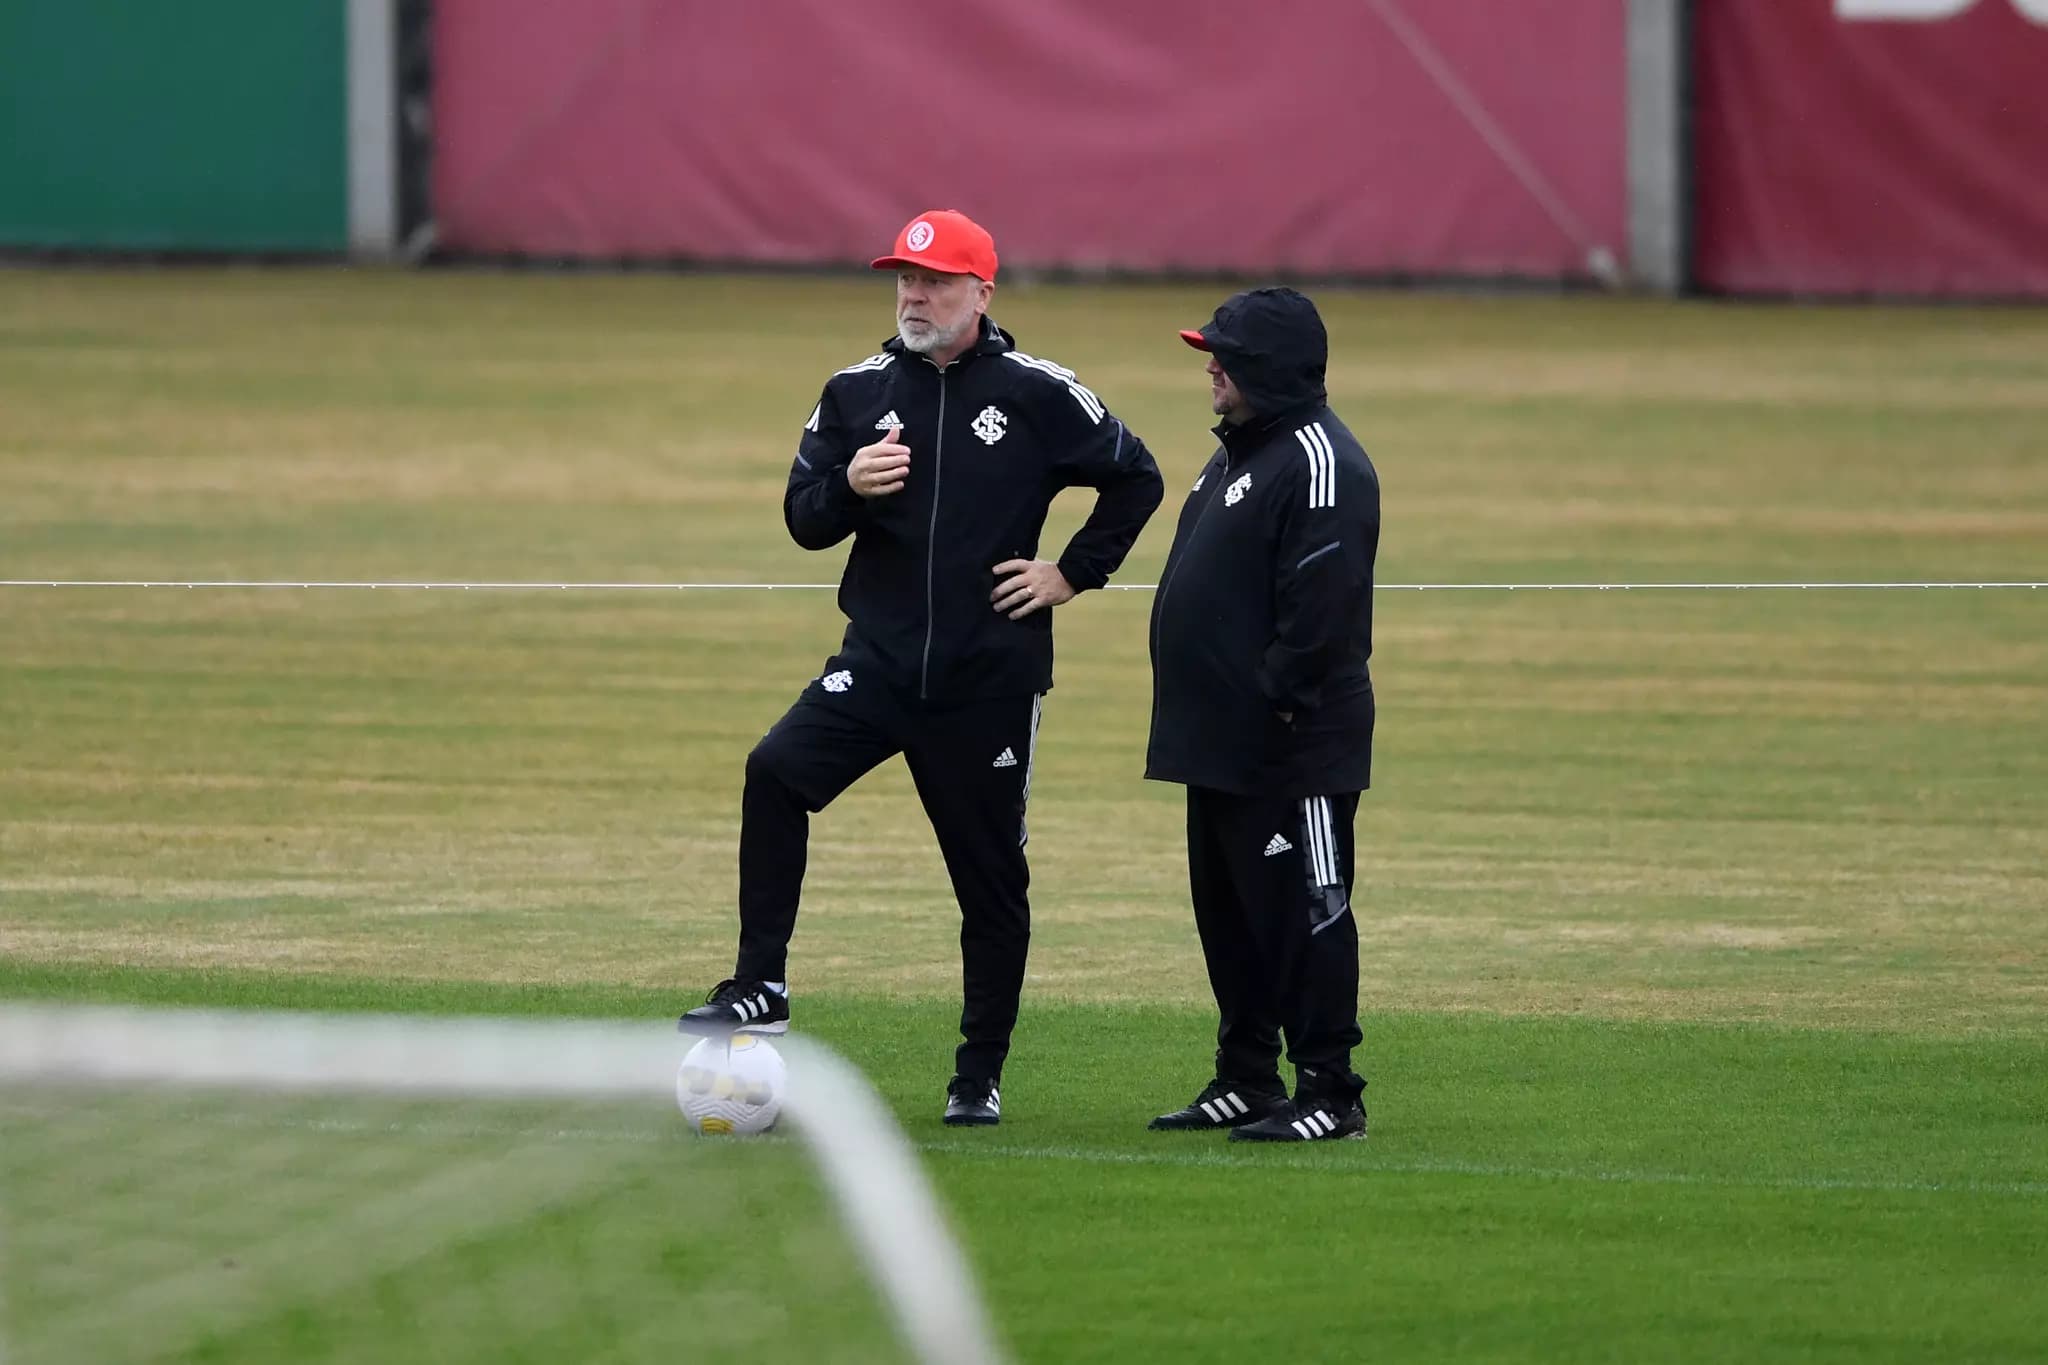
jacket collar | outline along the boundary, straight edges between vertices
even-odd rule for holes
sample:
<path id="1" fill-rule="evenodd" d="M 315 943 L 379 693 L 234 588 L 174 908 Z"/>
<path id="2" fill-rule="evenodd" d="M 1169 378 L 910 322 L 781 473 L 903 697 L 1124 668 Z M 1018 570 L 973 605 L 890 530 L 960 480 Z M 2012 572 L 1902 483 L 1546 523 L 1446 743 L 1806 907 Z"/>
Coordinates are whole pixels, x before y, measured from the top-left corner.
<path id="1" fill-rule="evenodd" d="M 1322 397 L 1296 404 L 1272 416 L 1255 413 L 1250 420 L 1240 425 L 1224 420 L 1212 429 L 1228 458 L 1233 463 L 1248 457 L 1264 447 L 1277 432 L 1301 425 L 1324 406 Z"/>
<path id="2" fill-rule="evenodd" d="M 963 364 L 979 356 L 1001 354 L 1016 349 L 1014 337 L 987 315 L 981 317 L 981 333 L 977 342 L 954 361 L 954 365 Z M 909 350 L 898 335 L 890 337 L 883 345 L 883 350 L 907 358 L 914 356 L 920 359 L 926 358 Z"/>

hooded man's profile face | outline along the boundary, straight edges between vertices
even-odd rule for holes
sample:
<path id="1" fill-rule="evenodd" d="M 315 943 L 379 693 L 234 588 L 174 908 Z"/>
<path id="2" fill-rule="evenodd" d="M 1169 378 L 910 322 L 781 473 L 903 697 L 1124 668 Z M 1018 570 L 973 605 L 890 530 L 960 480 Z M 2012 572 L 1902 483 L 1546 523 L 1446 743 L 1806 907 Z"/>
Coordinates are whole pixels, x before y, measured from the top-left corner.
<path id="1" fill-rule="evenodd" d="M 1327 332 L 1312 301 L 1290 287 L 1264 287 L 1235 294 L 1218 306 L 1211 321 L 1198 331 L 1182 330 L 1179 335 L 1190 346 L 1209 353 L 1213 410 L 1239 425 L 1254 414 L 1270 418 L 1326 401 Z M 1227 403 L 1221 385 L 1227 384 L 1235 397 Z"/>
<path id="2" fill-rule="evenodd" d="M 1205 369 L 1210 378 L 1213 414 L 1235 423 L 1241 423 L 1254 413 L 1241 392 L 1213 353 L 1208 356 Z"/>

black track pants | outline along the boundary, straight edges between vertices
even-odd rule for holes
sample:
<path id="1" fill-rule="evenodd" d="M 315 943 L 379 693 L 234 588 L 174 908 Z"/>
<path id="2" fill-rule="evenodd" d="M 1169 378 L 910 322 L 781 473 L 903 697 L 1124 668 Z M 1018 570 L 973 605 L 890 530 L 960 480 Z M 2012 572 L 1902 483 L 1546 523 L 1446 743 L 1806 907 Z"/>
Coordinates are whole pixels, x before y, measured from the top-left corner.
<path id="1" fill-rule="evenodd" d="M 809 815 L 822 809 L 861 776 L 899 752 L 904 755 L 937 840 L 960 907 L 964 1001 L 955 1069 L 964 1077 L 999 1080 L 1017 1015 L 1030 935 L 1025 817 L 1041 698 L 1028 695 L 933 711 L 898 695 L 858 665 L 835 659 L 750 753 L 746 766 L 740 846 L 740 934 L 736 977 L 782 981 L 805 869 Z"/>
<path id="2" fill-rule="evenodd" d="M 1296 1092 L 1328 1097 L 1357 1096 L 1365 1084 L 1351 1066 L 1351 1052 L 1363 1039 L 1357 1022 L 1358 940 L 1350 899 L 1354 878 L 1354 829 L 1359 793 L 1293 799 L 1245 797 L 1192 787 L 1187 792 L 1187 833 L 1191 900 L 1220 1018 L 1215 1074 L 1230 1084 L 1257 1089 L 1280 1090 L 1277 1066 L 1283 1037 L 1300 1081 Z"/>

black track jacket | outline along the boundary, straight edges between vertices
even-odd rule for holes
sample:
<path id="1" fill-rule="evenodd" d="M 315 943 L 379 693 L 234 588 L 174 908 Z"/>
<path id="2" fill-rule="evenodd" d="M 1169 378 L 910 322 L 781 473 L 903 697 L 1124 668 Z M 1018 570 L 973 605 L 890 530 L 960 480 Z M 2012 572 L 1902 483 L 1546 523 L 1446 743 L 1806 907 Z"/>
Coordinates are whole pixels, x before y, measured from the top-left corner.
<path id="1" fill-rule="evenodd" d="M 1373 578 L 1380 518 L 1377 472 L 1357 441 L 1326 404 L 1323 382 L 1327 341 L 1310 304 L 1292 291 L 1260 290 L 1251 296 L 1290 294 L 1306 311 L 1306 319 L 1288 307 L 1243 309 L 1211 344 L 1219 362 L 1256 412 L 1245 425 L 1214 428 L 1220 444 L 1187 498 L 1153 606 L 1151 625 L 1154 698 L 1146 777 L 1242 795 L 1291 798 L 1362 790 L 1369 785 L 1375 707 L 1370 677 Z"/>
<path id="2" fill-rule="evenodd" d="M 1039 538 L 1051 501 L 1062 488 L 1079 485 L 1098 489 L 1096 505 L 1056 562 L 1077 592 L 1101 587 L 1121 562 L 1164 494 L 1160 473 L 1147 449 L 1069 370 L 1016 350 L 1013 337 L 984 317 L 980 342 L 943 371 L 893 338 L 881 352 L 832 375 L 808 421 L 790 474 L 784 504 L 786 525 L 797 544 L 818 551 L 854 537 L 837 597 L 848 624 L 842 654 L 867 660 L 907 694 L 939 706 L 1044 692 L 1053 684 L 1052 610 L 1041 610 L 1015 622 L 994 610 L 990 600 L 997 562 L 1038 557 Z M 857 449 L 884 438 L 893 426 L 911 452 L 907 483 L 895 494 L 865 501 L 848 485 L 847 468 Z"/>

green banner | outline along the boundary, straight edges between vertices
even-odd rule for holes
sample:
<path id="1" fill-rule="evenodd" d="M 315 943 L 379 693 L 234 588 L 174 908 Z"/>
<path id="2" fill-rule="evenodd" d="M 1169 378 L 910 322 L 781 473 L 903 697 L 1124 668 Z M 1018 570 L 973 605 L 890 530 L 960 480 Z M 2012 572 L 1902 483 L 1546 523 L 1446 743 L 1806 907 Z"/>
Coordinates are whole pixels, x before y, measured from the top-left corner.
<path id="1" fill-rule="evenodd" d="M 340 251 L 348 244 L 348 193 L 346 0 L 7 0 L 0 4 L 0 247 L 178 251 Z"/>

